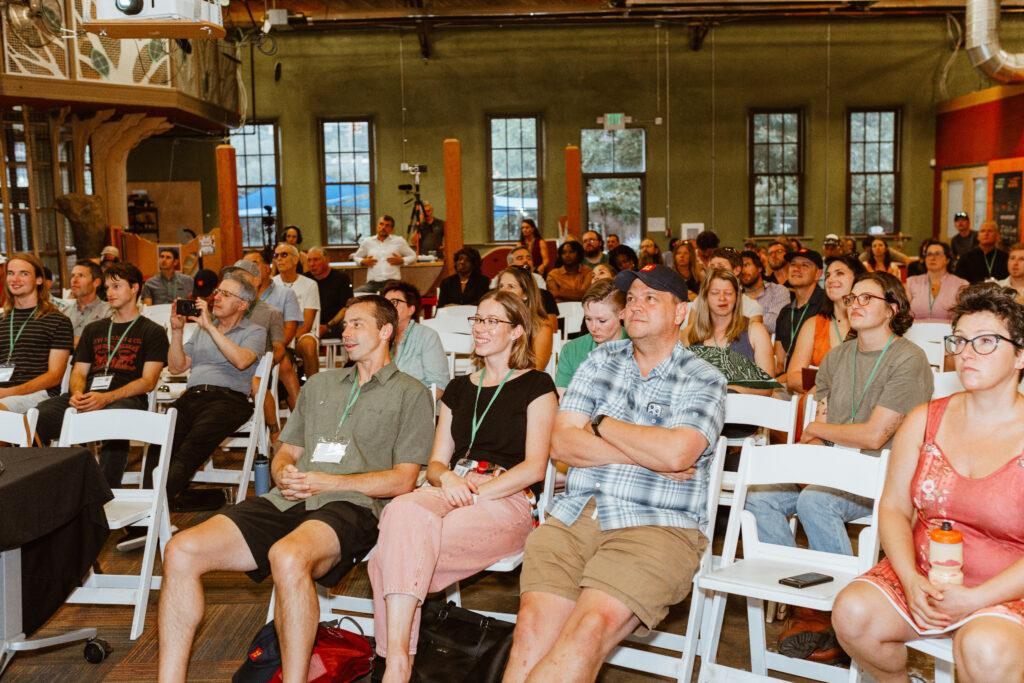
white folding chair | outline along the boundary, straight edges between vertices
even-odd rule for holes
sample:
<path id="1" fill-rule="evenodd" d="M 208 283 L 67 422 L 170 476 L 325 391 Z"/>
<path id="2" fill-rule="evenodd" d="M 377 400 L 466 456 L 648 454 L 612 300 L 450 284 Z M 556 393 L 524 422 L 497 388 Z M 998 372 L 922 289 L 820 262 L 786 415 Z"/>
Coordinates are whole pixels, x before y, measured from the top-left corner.
<path id="1" fill-rule="evenodd" d="M 672 678 L 676 681 L 690 683 L 694 659 L 689 654 L 697 651 L 705 607 L 705 596 L 694 589 L 691 594 L 691 600 L 685 633 L 679 634 L 652 630 L 648 635 L 641 637 L 631 635 L 612 651 L 606 659 L 607 663 Z M 713 537 L 719 504 L 717 493 L 720 489 L 727 444 L 727 440 L 723 436 L 717 442 L 709 469 L 706 515 L 707 525 L 701 530 L 709 540 L 701 559 L 696 578 L 712 570 L 714 561 L 712 553 Z M 662 654 L 649 650 L 650 646 L 668 651 L 672 654 Z"/>
<path id="2" fill-rule="evenodd" d="M 933 400 L 946 397 L 964 390 L 958 374 L 952 370 L 951 372 L 938 372 L 933 375 L 933 381 L 934 383 L 932 397 Z"/>
<path id="3" fill-rule="evenodd" d="M 806 660 L 797 660 L 767 650 L 764 628 L 763 601 L 772 601 L 825 611 L 831 610 L 835 596 L 854 578 L 871 567 L 877 560 L 879 544 L 876 525 L 878 501 L 884 482 L 889 453 L 886 449 L 877 457 L 854 451 L 814 445 L 782 445 L 756 446 L 752 439 L 744 443 L 733 506 L 730 512 L 721 566 L 695 578 L 695 591 L 713 595 L 706 633 L 702 633 L 700 679 L 726 680 L 727 668 L 715 663 L 727 595 L 738 595 L 746 598 L 752 674 L 766 677 L 768 669 L 821 681 L 844 682 L 849 678 L 849 670 Z M 843 491 L 874 500 L 872 522 L 859 533 L 858 555 L 847 556 L 806 549 L 766 544 L 759 540 L 754 515 L 744 509 L 749 487 L 792 483 L 822 486 Z M 804 589 L 791 588 L 777 583 L 783 578 L 813 571 L 833 576 L 833 581 Z M 735 559 L 742 528 L 743 560 Z"/>
<path id="4" fill-rule="evenodd" d="M 193 477 L 193 482 L 237 485 L 236 503 L 243 501 L 248 491 L 248 485 L 252 478 L 252 471 L 256 448 L 269 459 L 270 455 L 269 430 L 266 424 L 263 405 L 270 382 L 273 357 L 272 352 L 267 352 L 260 361 L 255 375 L 258 380 L 258 387 L 254 401 L 253 417 L 221 443 L 221 449 L 245 448 L 245 455 L 241 470 L 226 468 L 216 468 L 211 457 Z"/>
<path id="5" fill-rule="evenodd" d="M 437 318 L 424 319 L 420 324 L 435 330 L 438 334 L 448 361 L 450 378 L 454 378 L 458 374 L 466 374 L 469 370 L 466 361 L 474 346 L 473 338 L 470 334 L 453 331 L 451 325 L 436 322 Z M 474 308 L 472 307 L 449 307 L 453 308 Z"/>
<path id="6" fill-rule="evenodd" d="M 147 306 L 143 306 L 141 314 L 159 325 L 165 329 L 169 329 L 172 304 L 152 304 Z"/>
<path id="7" fill-rule="evenodd" d="M 952 334 L 952 328 L 950 323 L 932 322 L 919 322 L 913 324 L 904 335 L 904 338 L 918 346 L 924 351 L 930 366 L 937 367 L 940 372 L 943 370 L 945 355 L 943 340 L 945 336 Z"/>
<path id="8" fill-rule="evenodd" d="M 435 321 L 431 326 L 438 331 L 445 331 L 468 335 L 471 334 L 471 326 L 467 318 L 476 314 L 476 306 L 466 305 L 444 307 L 437 310 L 436 315 L 429 320 Z"/>
<path id="9" fill-rule="evenodd" d="M 173 446 L 173 438 L 177 411 L 173 408 L 164 413 L 136 410 L 112 409 L 80 413 L 70 407 L 65 413 L 59 444 L 63 447 L 113 439 L 133 440 L 161 446 L 160 462 L 153 470 L 153 489 L 114 489 L 114 499 L 103 506 L 110 529 L 138 526 L 147 528 L 142 565 L 139 574 L 123 575 L 90 573 L 81 587 L 75 590 L 68 599 L 68 603 L 135 605 L 130 635 L 131 640 L 136 640 L 143 631 L 150 590 L 160 588 L 160 577 L 152 575 L 157 542 L 162 556 L 171 535 L 166 493 L 167 466 Z"/>
<path id="10" fill-rule="evenodd" d="M 0 441 L 14 446 L 29 447 L 33 445 L 38 417 L 38 409 L 32 408 L 24 414 L 7 411 L 0 411 Z"/>
<path id="11" fill-rule="evenodd" d="M 908 647 L 933 657 L 935 666 L 934 683 L 954 683 L 955 678 L 954 671 L 954 663 L 952 643 L 952 638 L 926 638 L 907 643 Z M 859 673 L 855 664 L 851 666 L 851 681 L 855 681 L 854 676 Z"/>
<path id="12" fill-rule="evenodd" d="M 786 444 L 794 444 L 799 407 L 799 396 L 795 395 L 788 400 L 750 394 L 731 393 L 726 395 L 725 423 L 759 427 L 759 432 L 754 438 L 758 443 L 768 444 L 768 430 L 786 433 Z M 737 476 L 737 472 L 725 471 L 722 480 L 721 505 L 731 505 Z M 728 439 L 728 446 L 742 446 L 746 438 Z"/>
<path id="13" fill-rule="evenodd" d="M 559 316 L 564 322 L 563 339 L 569 339 L 570 335 L 581 331 L 584 323 L 584 313 L 582 303 L 574 301 L 558 303 Z"/>
<path id="14" fill-rule="evenodd" d="M 564 341 L 559 333 L 555 332 L 553 335 L 552 347 L 550 356 L 545 370 L 551 377 L 554 380 L 556 376 L 557 363 Z"/>
<path id="15" fill-rule="evenodd" d="M 73 366 L 73 358 L 69 357 L 67 365 L 61 380 L 60 391 L 61 394 L 68 393 L 70 386 L 70 378 Z"/>

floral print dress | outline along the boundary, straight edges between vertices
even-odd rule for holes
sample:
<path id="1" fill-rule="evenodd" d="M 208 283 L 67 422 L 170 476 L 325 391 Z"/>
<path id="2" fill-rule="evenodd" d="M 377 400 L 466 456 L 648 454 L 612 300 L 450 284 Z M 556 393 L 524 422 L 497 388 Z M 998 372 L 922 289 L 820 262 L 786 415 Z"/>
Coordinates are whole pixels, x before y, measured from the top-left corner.
<path id="1" fill-rule="evenodd" d="M 1024 457 L 1024 453 L 1019 453 L 990 475 L 979 478 L 965 477 L 955 470 L 934 439 L 951 396 L 930 402 L 924 441 L 921 447 L 917 467 L 911 482 L 910 493 L 915 514 L 912 532 L 918 573 L 927 576 L 929 569 L 929 532 L 948 520 L 963 534 L 964 554 L 964 585 L 971 587 L 984 583 L 1024 556 Z M 920 634 L 946 633 L 979 616 L 996 616 L 1013 620 L 1024 628 L 1024 600 L 1015 600 L 981 609 L 943 630 L 926 630 L 913 620 L 900 580 L 886 557 L 869 571 L 855 580 L 868 582 L 881 590 L 904 619 Z"/>

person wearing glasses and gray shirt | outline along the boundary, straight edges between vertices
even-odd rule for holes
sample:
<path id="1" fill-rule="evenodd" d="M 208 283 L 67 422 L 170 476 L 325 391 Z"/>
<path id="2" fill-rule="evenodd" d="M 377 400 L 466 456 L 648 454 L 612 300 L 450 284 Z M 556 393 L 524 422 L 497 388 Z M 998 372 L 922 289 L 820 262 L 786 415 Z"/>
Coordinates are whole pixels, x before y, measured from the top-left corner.
<path id="1" fill-rule="evenodd" d="M 266 329 L 246 319 L 246 312 L 257 294 L 251 282 L 241 273 L 228 271 L 214 293 L 212 306 L 200 298 L 195 302 L 199 315 L 187 319 L 173 311 L 170 319 L 171 337 L 167 366 L 173 375 L 190 371 L 186 392 L 171 405 L 178 411 L 174 437 L 174 448 L 168 468 L 167 495 L 172 506 L 183 509 L 192 505 L 183 495 L 195 473 L 225 438 L 233 433 L 253 415 L 253 406 L 249 398 L 258 361 L 266 350 Z M 196 322 L 200 327 L 187 343 L 182 340 L 185 322 Z M 147 460 L 146 485 L 159 458 L 151 454 Z"/>

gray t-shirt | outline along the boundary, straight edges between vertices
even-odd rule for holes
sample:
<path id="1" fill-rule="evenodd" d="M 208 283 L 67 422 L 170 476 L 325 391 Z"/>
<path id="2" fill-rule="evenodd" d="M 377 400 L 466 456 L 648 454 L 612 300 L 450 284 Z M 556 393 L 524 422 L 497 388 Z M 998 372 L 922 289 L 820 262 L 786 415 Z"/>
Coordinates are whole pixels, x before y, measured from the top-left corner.
<path id="1" fill-rule="evenodd" d="M 865 389 L 865 385 L 875 363 L 882 351 L 857 352 L 857 339 L 849 340 L 831 350 L 823 360 L 816 377 L 816 399 L 828 398 L 827 422 L 833 424 L 867 423 L 875 406 L 879 405 L 905 416 L 917 406 L 930 400 L 933 390 L 933 375 L 924 352 L 913 343 L 901 337 L 896 337 L 882 360 L 870 385 Z M 864 391 L 865 393 L 855 415 L 851 416 L 854 404 Z M 854 361 L 856 365 L 857 387 L 853 386 Z M 882 448 L 891 448 L 891 438 Z"/>
<path id="2" fill-rule="evenodd" d="M 194 286 L 193 277 L 177 272 L 170 280 L 166 280 L 159 273 L 145 282 L 141 295 L 143 299 L 151 299 L 154 305 L 173 303 L 176 298 L 186 299 L 191 297 Z"/>
<path id="3" fill-rule="evenodd" d="M 333 475 L 347 475 L 389 470 L 401 463 L 427 464 L 430 455 L 434 428 L 432 403 L 427 388 L 414 378 L 398 370 L 393 362 L 378 371 L 364 384 L 343 425 L 339 429 L 339 421 L 349 400 L 357 374 L 357 367 L 322 371 L 307 380 L 300 393 L 296 408 L 291 414 L 281 434 L 281 441 L 305 449 L 296 466 L 302 472 L 317 471 Z M 347 501 L 369 508 L 378 516 L 387 501 L 351 491 L 316 494 L 305 500 L 306 510 L 315 510 L 330 502 Z M 340 438 L 349 439 L 344 455 L 339 463 L 311 462 L 319 440 L 333 441 Z M 275 487 L 265 497 L 283 512 L 297 503 L 286 500 Z"/>
<path id="4" fill-rule="evenodd" d="M 283 343 L 284 339 L 283 316 L 282 312 L 262 301 L 256 301 L 247 315 L 247 319 L 254 324 L 264 327 L 267 331 L 266 351 L 273 352 L 273 343 Z"/>
<path id="5" fill-rule="evenodd" d="M 244 370 L 239 370 L 227 360 L 208 332 L 200 328 L 184 345 L 184 353 L 193 360 L 187 386 L 212 385 L 219 386 L 249 395 L 259 359 L 266 351 L 266 329 L 243 318 L 238 324 L 225 333 L 230 340 L 239 346 L 253 351 L 258 359 Z M 219 320 L 213 323 L 219 328 Z"/>

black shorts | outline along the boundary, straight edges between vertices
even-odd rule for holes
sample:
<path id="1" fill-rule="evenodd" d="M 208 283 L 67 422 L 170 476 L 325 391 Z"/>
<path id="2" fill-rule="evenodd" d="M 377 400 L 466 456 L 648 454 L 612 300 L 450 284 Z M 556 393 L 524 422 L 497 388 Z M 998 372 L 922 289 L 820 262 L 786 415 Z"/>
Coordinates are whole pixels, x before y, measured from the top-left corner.
<path id="1" fill-rule="evenodd" d="M 375 545 L 378 537 L 378 519 L 369 508 L 346 501 L 331 502 L 316 510 L 307 510 L 300 502 L 282 513 L 267 498 L 253 497 L 229 508 L 221 514 L 227 517 L 240 529 L 257 565 L 257 569 L 245 573 L 256 582 L 262 582 L 271 572 L 268 556 L 271 546 L 294 530 L 302 523 L 309 520 L 318 520 L 328 525 L 336 533 L 341 549 L 341 556 L 338 562 L 321 577 L 313 577 L 323 586 L 332 587 L 338 583 L 348 571 L 358 564 Z"/>

